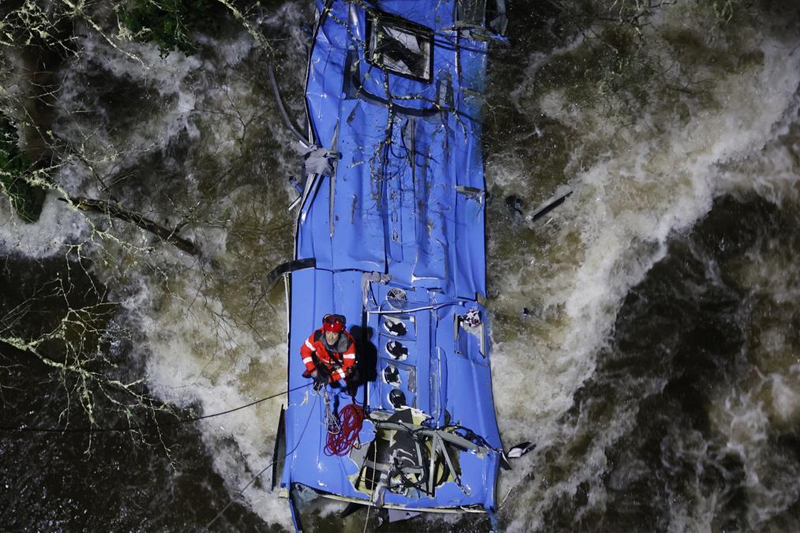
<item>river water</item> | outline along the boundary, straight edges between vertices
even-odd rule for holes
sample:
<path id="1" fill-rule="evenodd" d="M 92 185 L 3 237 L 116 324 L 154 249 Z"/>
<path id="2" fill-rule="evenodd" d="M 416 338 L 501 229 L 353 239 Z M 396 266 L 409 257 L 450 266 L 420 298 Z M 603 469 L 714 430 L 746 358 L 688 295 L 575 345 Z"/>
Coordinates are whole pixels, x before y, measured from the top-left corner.
<path id="1" fill-rule="evenodd" d="M 495 46 L 490 61 L 485 140 L 489 273 L 494 392 L 500 428 L 506 445 L 529 439 L 539 446 L 500 478 L 500 525 L 507 531 L 699 532 L 703 531 L 800 531 L 800 267 L 795 259 L 800 251 L 800 7 L 793 2 L 682 2 L 657 6 L 636 19 L 591 12 L 592 2 L 512 4 L 509 47 Z M 0 244 L 4 257 L 2 289 L 3 333 L 34 337 L 56 326 L 68 308 L 110 302 L 99 331 L 87 346 L 108 358 L 102 369 L 123 381 L 141 379 L 153 398 L 200 414 L 222 411 L 285 390 L 285 305 L 280 286 L 262 297 L 261 282 L 269 269 L 292 256 L 289 176 L 299 173 L 299 150 L 279 117 L 265 68 L 273 60 L 287 103 L 299 118 L 310 9 L 307 4 L 269 2 L 248 17 L 274 48 L 269 53 L 222 9 L 217 24 L 196 36 L 197 52 L 161 55 L 153 45 L 105 39 L 79 23 L 78 54 L 59 64 L 49 127 L 60 165 L 39 222 L 25 225 L 0 201 Z M 142 435 L 2 434 L 1 514 L 9 530 L 76 531 L 181 531 L 202 529 L 270 461 L 281 399 L 232 414 Z M 87 414 L 76 402 L 69 383 L 27 354 L 3 347 L 3 423 L 59 425 L 67 408 L 71 427 L 85 427 Z M 278 531 L 291 527 L 287 504 L 269 490 L 269 470 L 230 507 L 212 529 Z M 112 199 L 193 239 L 203 253 L 192 257 L 126 223 L 77 212 L 56 199 L 62 194 Z M 571 190 L 573 196 L 546 217 L 529 220 L 536 207 Z M 419 531 L 463 530 L 465 525 L 415 520 L 404 526 Z M 122 420 L 95 389 L 100 425 Z M 8 54 L 5 65 L 24 74 L 26 59 Z M 31 90 L 23 81 L 7 85 L 7 96 Z M 336 519 L 322 517 L 318 529 L 342 528 Z M 10 328 L 10 315 L 25 317 Z"/>

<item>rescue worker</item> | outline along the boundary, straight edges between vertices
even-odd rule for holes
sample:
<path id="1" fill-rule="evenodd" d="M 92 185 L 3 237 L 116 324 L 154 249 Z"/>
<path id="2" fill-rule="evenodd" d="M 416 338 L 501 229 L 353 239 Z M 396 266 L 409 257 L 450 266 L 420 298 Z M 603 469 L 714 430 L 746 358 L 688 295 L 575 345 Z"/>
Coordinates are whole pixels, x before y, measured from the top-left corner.
<path id="1" fill-rule="evenodd" d="M 347 380 L 352 378 L 355 370 L 356 354 L 355 341 L 351 335 L 345 330 L 346 320 L 343 315 L 329 314 L 323 317 L 322 328 L 314 331 L 301 347 L 301 355 L 306 368 L 302 376 L 313 378 L 317 384 L 335 383 L 348 388 Z"/>

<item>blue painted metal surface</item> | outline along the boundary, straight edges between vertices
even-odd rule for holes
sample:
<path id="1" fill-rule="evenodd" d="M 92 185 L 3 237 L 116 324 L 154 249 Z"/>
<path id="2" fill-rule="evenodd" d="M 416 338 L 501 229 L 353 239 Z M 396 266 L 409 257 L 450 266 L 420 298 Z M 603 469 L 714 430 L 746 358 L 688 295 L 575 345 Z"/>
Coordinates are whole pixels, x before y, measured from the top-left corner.
<path id="1" fill-rule="evenodd" d="M 494 413 L 486 327 L 482 325 L 469 326 L 463 321 L 468 312 L 486 317 L 481 301 L 485 293 L 484 181 L 480 145 L 482 100 L 488 43 L 482 32 L 468 30 L 455 0 L 396 0 L 371 3 L 336 1 L 318 3 L 318 18 L 310 57 L 306 93 L 310 132 L 315 145 L 341 153 L 332 176 L 312 175 L 306 179 L 306 197 L 299 208 L 295 259 L 316 258 L 316 267 L 292 272 L 288 372 L 290 389 L 307 382 L 299 348 L 328 312 L 346 315 L 351 333 L 363 340 L 358 353 L 363 375 L 371 379 L 361 386 L 356 399 L 367 398 L 369 419 L 384 420 L 403 411 L 421 426 L 464 437 L 480 445 L 477 451 L 447 444 L 449 458 L 455 462 L 452 473 L 432 440 L 422 448 L 426 463 L 433 454 L 439 476 L 423 490 L 380 490 L 380 503 L 412 509 L 495 508 L 495 488 L 501 445 Z M 371 421 L 362 433 L 363 454 L 338 457 L 325 456 L 324 402 L 315 400 L 313 391 L 305 389 L 290 393 L 286 417 L 286 458 L 280 485 L 287 490 L 300 483 L 321 493 L 367 502 L 378 499 L 375 478 L 367 486 L 363 477 L 380 473 L 363 468 L 366 454 L 378 453 L 375 426 Z M 408 408 L 396 409 L 388 398 L 393 388 L 403 392 Z M 327 391 L 341 407 L 352 400 L 338 388 Z M 391 298 L 390 290 L 403 289 L 406 301 Z M 407 48 L 392 54 L 393 38 Z M 372 273 L 384 274 L 383 283 L 365 278 Z M 399 357 L 388 350 L 399 345 L 405 354 Z M 387 444 L 395 436 L 384 430 Z M 375 365 L 364 373 L 363 364 Z"/>

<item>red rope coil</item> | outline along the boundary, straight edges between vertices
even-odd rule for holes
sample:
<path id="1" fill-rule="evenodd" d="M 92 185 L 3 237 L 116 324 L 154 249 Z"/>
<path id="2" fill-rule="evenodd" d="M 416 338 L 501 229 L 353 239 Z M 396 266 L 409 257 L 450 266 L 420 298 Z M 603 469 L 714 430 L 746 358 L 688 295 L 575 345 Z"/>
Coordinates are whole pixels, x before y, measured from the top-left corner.
<path id="1" fill-rule="evenodd" d="M 347 455 L 354 446 L 359 446 L 358 435 L 361 429 L 365 415 L 364 409 L 360 406 L 356 404 L 349 404 L 342 409 L 339 414 L 340 424 L 340 431 L 336 433 L 328 432 L 327 441 L 324 451 L 327 456 L 342 456 Z"/>

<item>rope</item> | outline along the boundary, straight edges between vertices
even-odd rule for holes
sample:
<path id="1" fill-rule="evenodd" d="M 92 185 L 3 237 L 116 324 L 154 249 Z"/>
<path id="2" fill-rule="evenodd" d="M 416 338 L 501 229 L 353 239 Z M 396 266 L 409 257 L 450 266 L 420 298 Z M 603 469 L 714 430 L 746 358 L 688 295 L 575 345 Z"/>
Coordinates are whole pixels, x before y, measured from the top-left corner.
<path id="1" fill-rule="evenodd" d="M 229 414 L 240 410 L 245 409 L 266 401 L 303 388 L 307 387 L 311 384 L 308 383 L 249 403 L 235 408 L 211 414 L 180 419 L 162 423 L 108 427 L 80 428 L 56 428 L 36 426 L 31 427 L 23 426 L 0 426 L 0 431 L 19 432 L 62 433 L 93 433 L 116 432 L 138 431 L 138 430 L 159 428 L 188 423 Z"/>
<path id="2" fill-rule="evenodd" d="M 318 392 L 323 395 L 324 407 L 325 426 L 328 433 L 331 434 L 339 434 L 341 430 L 340 420 L 332 413 L 330 406 L 330 399 L 326 389 L 324 389 Z"/>
<path id="3" fill-rule="evenodd" d="M 278 459 L 273 458 L 273 461 L 266 466 L 249 481 L 228 503 L 225 507 L 220 510 L 217 514 L 201 531 L 208 531 L 209 529 L 240 496 L 243 496 L 244 491 L 252 485 L 264 472 L 275 464 Z M 287 458 L 290 455 L 298 448 L 300 444 L 314 412 L 314 408 L 319 397 L 315 396 L 314 401 L 309 410 L 309 414 L 302 431 L 293 449 L 287 452 L 282 458 L 283 459 Z"/>
<path id="4" fill-rule="evenodd" d="M 335 433 L 328 432 L 327 442 L 323 452 L 328 456 L 343 456 L 350 452 L 353 447 L 359 446 L 358 435 L 362 427 L 363 421 L 365 417 L 365 412 L 363 408 L 356 404 L 349 404 L 343 408 L 340 414 L 340 419 L 338 427 L 339 431 Z"/>

